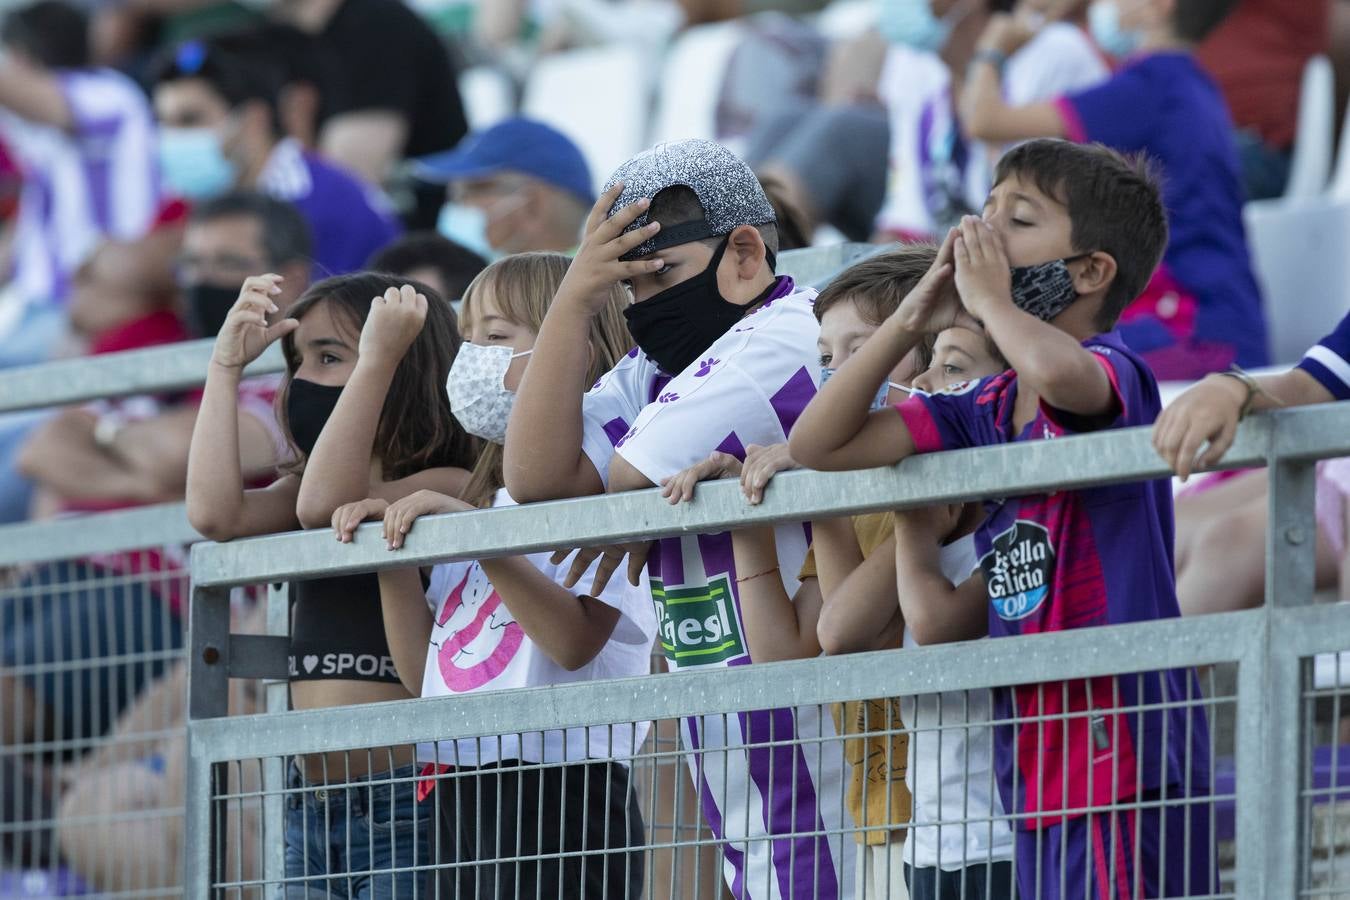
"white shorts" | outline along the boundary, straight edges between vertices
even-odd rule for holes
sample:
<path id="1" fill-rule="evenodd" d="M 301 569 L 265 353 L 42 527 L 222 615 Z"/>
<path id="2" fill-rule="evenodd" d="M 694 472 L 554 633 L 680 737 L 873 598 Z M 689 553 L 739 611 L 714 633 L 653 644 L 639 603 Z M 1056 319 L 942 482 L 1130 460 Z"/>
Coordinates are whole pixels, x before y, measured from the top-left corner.
<path id="1" fill-rule="evenodd" d="M 865 900 L 908 900 L 908 892 L 904 876 L 904 840 L 896 839 L 883 844 L 858 845 L 856 855 L 856 881 L 855 896 Z"/>

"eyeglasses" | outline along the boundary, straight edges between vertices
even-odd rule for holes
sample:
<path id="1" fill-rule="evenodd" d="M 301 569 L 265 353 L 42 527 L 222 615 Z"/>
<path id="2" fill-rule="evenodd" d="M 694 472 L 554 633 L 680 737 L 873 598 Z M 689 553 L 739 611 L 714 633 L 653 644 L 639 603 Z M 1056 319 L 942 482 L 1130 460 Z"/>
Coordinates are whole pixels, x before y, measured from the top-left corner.
<path id="1" fill-rule="evenodd" d="M 246 278 L 267 271 L 270 264 L 265 260 L 231 254 L 223 254 L 216 256 L 207 257 L 197 256 L 180 256 L 175 263 L 175 274 L 180 285 L 210 280 L 231 281 L 241 281 Z"/>

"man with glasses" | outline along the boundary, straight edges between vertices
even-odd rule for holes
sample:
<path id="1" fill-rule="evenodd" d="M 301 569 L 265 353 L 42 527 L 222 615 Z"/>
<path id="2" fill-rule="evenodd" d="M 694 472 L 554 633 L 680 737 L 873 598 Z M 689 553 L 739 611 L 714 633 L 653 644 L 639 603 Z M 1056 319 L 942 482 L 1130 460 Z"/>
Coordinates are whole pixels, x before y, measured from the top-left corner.
<path id="1" fill-rule="evenodd" d="M 529 251 L 572 252 L 578 244 L 586 217 L 595 200 L 590 172 L 582 153 L 568 137 L 542 122 L 513 117 L 467 137 L 451 151 L 416 160 L 413 171 L 421 180 L 448 185 L 447 201 L 437 227 L 443 235 L 469 249 L 489 257 Z"/>

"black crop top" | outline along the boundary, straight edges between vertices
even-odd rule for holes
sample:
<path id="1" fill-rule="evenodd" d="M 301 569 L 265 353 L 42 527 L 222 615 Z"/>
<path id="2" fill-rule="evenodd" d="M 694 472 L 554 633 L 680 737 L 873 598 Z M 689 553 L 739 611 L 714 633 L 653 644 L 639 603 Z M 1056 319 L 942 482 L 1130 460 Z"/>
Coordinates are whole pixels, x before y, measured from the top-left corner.
<path id="1" fill-rule="evenodd" d="M 386 638 L 377 575 L 368 573 L 292 582 L 289 587 L 292 616 L 292 632 L 289 672 L 291 681 L 330 680 L 351 680 L 400 684 Z"/>

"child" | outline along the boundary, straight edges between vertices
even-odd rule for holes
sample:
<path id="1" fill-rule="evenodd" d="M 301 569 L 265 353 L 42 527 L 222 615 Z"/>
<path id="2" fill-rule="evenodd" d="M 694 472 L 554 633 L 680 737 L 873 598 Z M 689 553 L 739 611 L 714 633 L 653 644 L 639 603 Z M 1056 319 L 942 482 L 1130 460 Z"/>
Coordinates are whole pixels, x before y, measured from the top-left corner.
<path id="1" fill-rule="evenodd" d="M 757 661 L 818 656 L 823 646 L 831 653 L 900 648 L 904 622 L 898 616 L 892 515 L 875 514 L 812 522 L 814 542 L 799 575 L 802 585 L 791 599 L 777 580 L 759 579 L 742 586 L 741 601 L 751 653 Z M 902 900 L 908 895 L 905 876 L 905 829 L 911 822 L 912 792 L 914 821 L 938 821 L 936 755 L 916 761 L 899 712 L 908 703 L 913 724 L 913 700 L 893 698 L 836 705 L 835 716 L 844 733 L 864 737 L 846 742 L 845 754 L 852 767 L 847 802 L 859 845 L 857 890 L 863 897 Z M 865 260 L 842 273 L 818 296 L 814 309 L 821 326 L 819 343 L 822 381 L 827 380 L 889 316 L 932 264 L 937 249 L 915 244 Z M 665 482 L 663 493 L 674 502 L 691 499 L 695 482 L 739 473 L 750 504 L 760 502 L 768 477 L 794 464 L 777 448 L 748 448 L 745 468 L 733 457 L 720 453 Z M 757 571 L 774 552 L 772 528 L 735 531 L 733 539 L 737 569 Z M 874 400 L 874 407 L 900 400 L 916 370 L 928 369 L 925 346 L 920 345 L 894 369 Z M 983 883 L 976 873 L 977 860 L 998 854 L 982 834 L 974 835 L 959 865 L 971 866 L 970 884 Z M 937 866 L 938 836 L 921 829 L 908 841 L 913 858 L 916 846 L 923 866 Z M 967 790 L 964 774 L 948 764 L 946 784 L 964 798 Z M 956 752 L 946 759 L 964 759 L 960 733 L 943 737 L 943 752 Z M 1002 369 L 1001 358 L 991 356 L 967 362 L 991 373 Z M 1003 857 L 1010 852 L 1011 837 L 1002 825 Z M 979 794 L 975 784 L 969 809 L 978 816 Z M 929 773 L 917 783 L 909 774 L 916 766 Z M 930 752 L 939 749 L 929 738 Z M 938 896 L 931 891 L 916 896 Z"/>
<path id="2" fill-rule="evenodd" d="M 593 211 L 580 249 L 540 329 L 531 365 L 518 393 L 506 446 L 505 475 L 512 497 L 531 500 L 648 488 L 721 450 L 740 457 L 749 445 L 781 444 L 819 379 L 812 292 L 772 273 L 777 236 L 772 208 L 749 167 L 714 142 L 694 140 L 661 145 L 623 164 Z M 688 718 L 681 733 L 706 820 L 723 847 L 725 883 L 742 900 L 776 896 L 825 900 L 851 896 L 852 842 L 841 841 L 844 765 L 831 720 L 816 706 Z M 688 535 L 657 541 L 650 560 L 650 585 L 668 665 L 734 667 L 752 662 L 739 597 L 744 583 L 774 577 L 792 594 L 808 540 L 802 523 L 775 528 L 777 556 L 768 569 L 745 572 L 736 566 L 728 533 Z M 634 301 L 624 312 L 638 347 L 586 392 L 590 361 L 576 351 L 617 280 L 626 280 Z M 763 746 L 798 739 L 824 742 L 806 754 Z M 614 552 L 600 566 L 606 577 L 622 556 Z"/>
<path id="3" fill-rule="evenodd" d="M 437 845 L 427 896 L 639 898 L 645 869 L 641 852 L 607 852 L 644 844 L 643 825 L 626 762 L 644 741 L 647 722 L 455 741 L 421 749 L 425 761 L 456 773 L 439 783 Z M 398 670 L 410 692 L 440 696 L 647 674 L 656 621 L 640 590 L 617 581 L 595 596 L 574 593 L 560 585 L 567 568 L 549 562 L 546 554 L 438 564 L 425 590 L 417 569 L 388 571 L 379 576 L 386 625 Z M 472 282 L 464 296 L 463 319 L 468 337 L 450 373 L 447 388 L 454 413 L 466 429 L 487 441 L 462 499 L 424 490 L 390 504 L 376 498 L 345 507 L 333 518 L 340 540 L 349 541 L 362 518 L 382 517 L 390 550 L 400 548 L 418 516 L 515 504 L 503 487 L 501 460 L 507 417 L 548 306 L 570 264 L 560 253 L 524 253 L 496 261 Z M 592 321 L 586 347 L 592 376 L 599 376 L 624 355 L 631 343 L 620 315 L 627 298 L 616 286 L 605 309 Z M 379 414 L 372 403 L 363 412 L 369 421 Z M 481 863 L 498 858 L 514 860 L 490 866 Z M 537 862 L 513 862 L 520 857 L 543 857 Z"/>
<path id="4" fill-rule="evenodd" d="M 1147 367 L 1109 328 L 1148 278 L 1166 243 L 1165 213 L 1156 186 L 1145 171 L 1105 148 L 1042 140 L 1020 145 L 1001 159 L 983 220 L 970 217 L 948 235 L 934 267 L 891 317 L 806 409 L 789 439 L 793 459 L 822 470 L 888 465 L 914 453 L 1031 440 L 1152 422 L 1160 407 L 1156 385 Z M 1208 806 L 1176 806 L 1176 799 L 1206 796 L 1211 779 L 1204 713 L 1186 703 L 1199 695 L 1192 672 L 1174 671 L 1017 687 L 999 692 L 995 755 L 1005 810 L 1017 816 L 1015 871 L 1022 896 L 1104 896 L 1115 889 L 1087 859 L 1127 861 L 1108 867 L 1146 897 L 1209 893 L 1216 873 L 1208 841 Z M 1178 616 L 1171 561 L 1172 517 L 1170 485 L 1156 481 L 991 501 L 976 536 L 981 572 L 946 597 L 932 597 L 927 614 L 952 625 L 944 639 L 1050 631 Z M 869 414 L 878 383 L 923 334 L 971 318 L 979 319 L 1013 368 L 1000 375 Z M 1127 801 L 1145 805 L 1134 811 L 1097 815 L 1084 808 Z M 1163 827 L 1170 838 L 1163 847 L 1151 838 Z M 1149 710 L 1127 715 L 1113 710 L 1139 705 Z M 1062 722 L 1060 735 L 1047 734 L 1048 721 Z"/>
<path id="5" fill-rule="evenodd" d="M 463 490 L 475 445 L 454 420 L 441 388 L 459 345 L 448 304 L 426 289 L 387 276 L 360 274 L 327 279 L 313 286 L 280 321 L 272 322 L 280 275 L 248 278 L 217 339 L 193 436 L 188 471 L 187 510 L 192 526 L 213 540 L 291 530 L 332 518 L 323 505 L 360 480 L 360 493 L 394 501 L 418 489 Z M 415 884 L 411 871 L 375 876 L 372 872 L 423 864 L 427 857 L 422 811 L 416 807 L 414 753 L 406 747 L 360 753 L 335 752 L 292 761 L 285 836 L 287 897 L 305 897 L 308 891 L 341 890 L 353 898 L 410 896 Z M 408 698 L 393 664 L 384 632 L 375 575 L 356 575 L 292 583 L 291 701 L 298 710 Z M 278 402 L 280 422 L 296 453 L 295 460 L 269 488 L 245 491 L 240 463 L 236 395 L 243 368 L 281 338 L 287 367 Z M 371 396 L 377 396 L 383 412 L 364 432 L 353 426 L 350 411 Z"/>
<path id="6" fill-rule="evenodd" d="M 1104 85 L 1049 102 L 1017 106 L 1006 103 L 1000 93 L 1003 62 L 1021 38 L 1015 29 L 987 34 L 963 93 L 962 114 L 968 132 L 985 140 L 1005 141 L 1051 136 L 1103 143 L 1124 153 L 1143 152 L 1161 163 L 1171 236 L 1163 264 L 1147 288 L 1121 318 L 1121 333 L 1128 347 L 1144 357 L 1159 379 L 1192 379 L 1236 364 L 1257 367 L 1267 361 L 1266 331 L 1259 290 L 1252 271 L 1242 221 L 1243 194 L 1232 126 L 1222 94 L 1193 57 L 1193 47 L 1220 23 L 1234 5 L 1234 0 L 1097 0 L 1089 10 L 1093 33 L 1106 50 L 1130 57 L 1122 70 Z M 1075 234 L 1075 244 L 1093 244 L 1094 236 Z"/>

